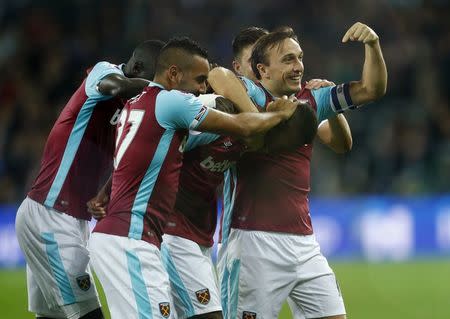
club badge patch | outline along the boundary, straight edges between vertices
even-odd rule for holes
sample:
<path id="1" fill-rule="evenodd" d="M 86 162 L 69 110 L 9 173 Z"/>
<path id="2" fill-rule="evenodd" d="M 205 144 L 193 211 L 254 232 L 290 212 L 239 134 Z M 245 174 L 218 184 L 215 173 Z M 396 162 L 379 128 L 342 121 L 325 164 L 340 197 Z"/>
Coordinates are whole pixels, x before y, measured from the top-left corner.
<path id="1" fill-rule="evenodd" d="M 81 290 L 86 291 L 90 289 L 91 285 L 90 276 L 88 275 L 84 275 L 77 277 L 76 280 L 78 286 Z"/>
<path id="2" fill-rule="evenodd" d="M 210 299 L 211 298 L 210 293 L 208 288 L 206 288 L 195 292 L 197 299 L 201 304 L 205 305 L 209 303 Z"/>
<path id="3" fill-rule="evenodd" d="M 160 303 L 159 304 L 159 309 L 161 314 L 164 318 L 168 318 L 170 315 L 170 306 L 169 302 L 162 302 Z"/>
<path id="4" fill-rule="evenodd" d="M 255 312 L 245 311 L 243 311 L 242 319 L 256 319 L 257 315 Z"/>

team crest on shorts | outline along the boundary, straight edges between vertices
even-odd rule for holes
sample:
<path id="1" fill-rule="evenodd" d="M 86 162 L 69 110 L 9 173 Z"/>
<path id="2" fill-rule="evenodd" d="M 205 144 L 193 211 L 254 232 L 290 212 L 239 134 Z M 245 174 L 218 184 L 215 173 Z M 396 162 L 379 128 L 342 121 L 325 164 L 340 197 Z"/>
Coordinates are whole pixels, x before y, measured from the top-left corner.
<path id="1" fill-rule="evenodd" d="M 83 275 L 76 278 L 76 281 L 78 285 L 81 290 L 86 291 L 90 289 L 91 285 L 90 276 L 88 275 Z"/>
<path id="2" fill-rule="evenodd" d="M 161 314 L 164 318 L 168 318 L 170 315 L 170 306 L 169 302 L 162 302 L 160 303 L 159 304 L 159 309 Z"/>
<path id="3" fill-rule="evenodd" d="M 245 311 L 243 311 L 242 319 L 256 319 L 257 315 L 255 312 Z"/>
<path id="4" fill-rule="evenodd" d="M 205 305 L 209 303 L 210 299 L 211 298 L 210 293 L 208 288 L 206 288 L 195 292 L 197 299 L 201 304 Z"/>

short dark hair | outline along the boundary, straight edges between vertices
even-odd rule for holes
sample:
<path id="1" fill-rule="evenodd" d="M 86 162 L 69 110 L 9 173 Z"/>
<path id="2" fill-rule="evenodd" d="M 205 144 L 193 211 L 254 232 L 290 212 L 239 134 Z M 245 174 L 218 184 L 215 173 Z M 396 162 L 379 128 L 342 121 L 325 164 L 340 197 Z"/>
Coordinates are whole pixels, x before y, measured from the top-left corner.
<path id="1" fill-rule="evenodd" d="M 161 50 L 164 46 L 165 42 L 162 41 L 157 39 L 151 39 L 153 40 L 148 40 L 141 43 L 134 49 L 133 56 L 134 56 L 138 59 L 142 56 L 148 57 L 146 56 L 151 55 L 155 56 L 155 61 Z"/>
<path id="2" fill-rule="evenodd" d="M 251 64 L 252 69 L 258 80 L 260 80 L 261 76 L 257 68 L 257 64 L 261 63 L 267 65 L 269 64 L 267 53 L 268 49 L 269 49 L 279 44 L 284 40 L 289 38 L 295 40 L 298 44 L 298 39 L 294 32 L 292 28 L 288 27 L 279 27 L 273 31 L 261 37 L 256 43 L 253 49 L 252 54 L 250 58 Z"/>
<path id="3" fill-rule="evenodd" d="M 190 61 L 189 57 L 197 55 L 203 58 L 208 59 L 207 51 L 203 48 L 196 42 L 188 37 L 176 37 L 178 38 L 173 38 L 168 41 L 161 50 L 158 60 L 156 68 L 156 73 L 160 73 L 168 67 L 173 64 L 177 64 L 182 68 L 190 65 Z"/>
<path id="4" fill-rule="evenodd" d="M 250 45 L 252 45 L 260 38 L 265 35 L 269 33 L 266 29 L 260 27 L 253 26 L 242 29 L 235 37 L 232 42 L 233 55 L 235 59 L 241 54 L 243 49 Z"/>
<path id="5" fill-rule="evenodd" d="M 141 43 L 134 49 L 132 59 L 131 61 L 140 62 L 147 66 L 147 67 L 151 80 L 155 74 L 156 64 L 161 50 L 165 44 L 162 40 L 153 39 L 152 40 L 148 40 Z"/>

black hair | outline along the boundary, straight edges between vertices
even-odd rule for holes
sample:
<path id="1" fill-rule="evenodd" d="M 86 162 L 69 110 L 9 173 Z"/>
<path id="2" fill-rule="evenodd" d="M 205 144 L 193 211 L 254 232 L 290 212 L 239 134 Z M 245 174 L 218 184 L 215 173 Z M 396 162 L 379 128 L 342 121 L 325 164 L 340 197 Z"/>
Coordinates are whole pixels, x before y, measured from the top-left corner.
<path id="1" fill-rule="evenodd" d="M 241 30 L 234 38 L 232 42 L 233 55 L 235 59 L 242 53 L 242 50 L 249 46 L 254 44 L 258 39 L 265 35 L 269 33 L 266 29 L 254 26 L 252 26 Z"/>
<path id="2" fill-rule="evenodd" d="M 173 38 L 167 42 L 161 50 L 157 63 L 156 68 L 156 73 L 159 73 L 165 70 L 169 66 L 174 64 L 178 65 L 182 68 L 190 65 L 190 57 L 195 56 L 199 56 L 203 58 L 207 59 L 208 57 L 207 51 L 203 48 L 195 41 L 187 37 L 183 37 L 179 38 Z"/>

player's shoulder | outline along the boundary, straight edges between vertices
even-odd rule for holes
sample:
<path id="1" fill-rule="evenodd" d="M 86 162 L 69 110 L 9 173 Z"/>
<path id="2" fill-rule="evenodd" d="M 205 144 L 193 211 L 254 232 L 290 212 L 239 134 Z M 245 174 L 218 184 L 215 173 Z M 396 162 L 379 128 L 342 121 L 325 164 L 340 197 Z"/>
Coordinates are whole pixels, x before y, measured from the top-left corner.
<path id="1" fill-rule="evenodd" d="M 107 61 L 99 61 L 94 65 L 92 69 L 115 69 L 119 71 L 122 71 L 121 66 Z"/>
<path id="2" fill-rule="evenodd" d="M 165 103 L 171 104 L 188 103 L 192 103 L 197 100 L 198 102 L 198 100 L 195 95 L 178 90 L 174 89 L 170 90 L 163 90 L 159 92 L 158 96 L 158 100 Z"/>
<path id="3" fill-rule="evenodd" d="M 121 65 L 117 65 L 109 62 L 107 61 L 101 61 L 99 62 L 98 62 L 92 67 L 87 70 L 88 76 L 88 80 L 94 81 L 94 82 L 100 79 L 109 74 L 115 73 L 116 74 L 124 75 Z"/>

